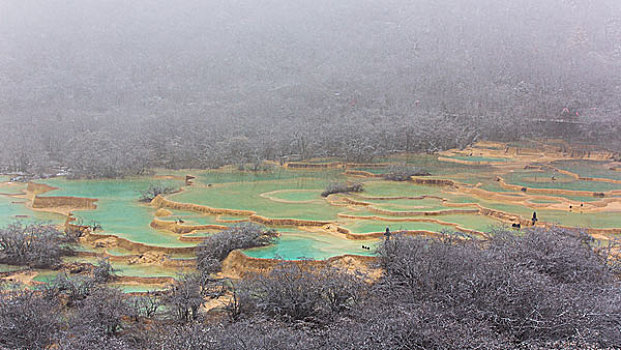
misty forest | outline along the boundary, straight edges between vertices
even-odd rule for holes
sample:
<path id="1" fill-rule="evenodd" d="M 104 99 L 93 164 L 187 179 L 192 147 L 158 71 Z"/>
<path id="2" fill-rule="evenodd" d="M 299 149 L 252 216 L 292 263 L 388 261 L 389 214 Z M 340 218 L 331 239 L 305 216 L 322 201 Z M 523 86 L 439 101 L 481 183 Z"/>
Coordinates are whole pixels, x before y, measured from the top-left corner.
<path id="1" fill-rule="evenodd" d="M 621 0 L 178 0 L 0 0 L 0 349 L 621 349 Z"/>

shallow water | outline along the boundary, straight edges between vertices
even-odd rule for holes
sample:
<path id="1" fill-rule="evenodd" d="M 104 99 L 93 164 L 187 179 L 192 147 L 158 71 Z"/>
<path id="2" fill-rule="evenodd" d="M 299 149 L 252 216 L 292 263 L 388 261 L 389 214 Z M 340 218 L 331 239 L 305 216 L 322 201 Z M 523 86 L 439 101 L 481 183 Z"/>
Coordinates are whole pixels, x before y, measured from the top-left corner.
<path id="1" fill-rule="evenodd" d="M 565 160 L 561 161 L 557 161 L 550 163 L 559 169 L 569 171 L 583 177 L 588 177 L 608 179 L 621 181 L 621 172 L 619 171 L 611 170 L 608 164 L 611 162 L 600 161 L 578 160 Z"/>
<path id="2" fill-rule="evenodd" d="M 451 228 L 450 223 L 465 229 L 483 231 L 500 224 L 499 220 L 479 215 L 441 215 L 432 217 L 444 223 L 428 222 L 390 222 L 391 217 L 401 218 L 411 212 L 415 219 L 421 217 L 416 213 L 448 211 L 451 203 L 475 203 L 492 209 L 501 210 L 528 218 L 534 210 L 526 205 L 559 203 L 563 198 L 587 202 L 599 200 L 594 197 L 581 197 L 558 195 L 558 200 L 533 198 L 523 204 L 500 202 L 446 192 L 442 187 L 380 180 L 376 178 L 348 178 L 364 183 L 364 192 L 347 196 L 355 200 L 370 203 L 371 207 L 333 205 L 320 195 L 329 182 L 349 179 L 339 170 L 289 170 L 279 168 L 275 170 L 255 173 L 234 171 L 197 171 L 196 186 L 185 187 L 181 180 L 165 180 L 146 177 L 117 180 L 71 180 L 57 178 L 38 181 L 58 188 L 42 196 L 68 196 L 98 198 L 97 209 L 75 211 L 79 223 L 99 222 L 105 231 L 133 241 L 156 246 L 178 247 L 193 246 L 196 242 L 181 242 L 178 234 L 152 229 L 150 225 L 155 216 L 155 208 L 138 202 L 139 193 L 152 184 L 184 188 L 181 192 L 166 196 L 174 201 L 199 204 L 217 208 L 249 210 L 267 218 L 309 220 L 332 222 L 355 233 L 381 232 L 387 225 L 402 230 L 443 231 Z M 522 169 L 502 174 L 508 183 L 537 188 L 552 188 L 587 191 L 604 191 L 620 189 L 618 184 L 580 180 L 554 171 L 526 170 Z M 453 174 L 437 175 L 429 178 L 449 179 L 472 186 L 476 185 L 486 190 L 522 198 L 524 194 L 512 192 L 498 185 L 489 167 L 476 167 L 467 172 L 462 171 L 468 166 L 438 161 L 426 155 L 409 159 L 409 163 L 429 165 L 440 173 L 441 164 L 446 164 L 446 170 L 453 170 Z M 620 226 L 618 215 L 608 212 L 584 214 L 577 211 L 537 209 L 541 220 L 572 226 L 600 228 L 614 228 Z M 236 223 L 222 221 L 248 221 L 248 216 L 219 216 L 171 209 L 171 215 L 158 219 L 168 221 L 179 221 L 184 225 L 209 225 L 230 226 Z M 0 195 L 0 215 L 5 221 L 20 215 L 39 220 L 47 219 L 62 222 L 62 216 L 31 211 L 18 199 Z M 286 245 L 294 245 L 289 251 L 295 251 L 302 243 L 313 247 L 319 244 L 339 246 L 339 237 L 331 237 L 329 242 L 312 240 L 302 235 L 280 240 L 280 249 L 287 251 Z M 591 165 L 597 174 L 605 173 L 604 162 L 574 161 L 560 161 L 553 164 L 561 168 L 581 169 L 580 175 L 589 175 L 585 169 Z M 375 216 L 375 220 L 360 220 L 339 217 L 341 213 L 359 216 Z M 317 257 L 325 257 L 326 248 L 308 250 L 305 255 L 315 258 L 313 251 L 317 251 Z M 17 193 L 26 187 L 3 185 L 0 190 L 6 188 Z M 210 234 L 204 231 L 187 236 L 200 236 Z M 447 199 L 423 198 L 415 197 L 432 196 Z"/>
<path id="3" fill-rule="evenodd" d="M 621 189 L 621 184 L 617 184 L 605 182 L 580 180 L 573 177 L 556 172 L 538 172 L 522 171 L 508 174 L 504 180 L 509 184 L 517 185 L 532 188 L 555 189 L 578 191 L 599 192 L 606 192 Z"/>
<path id="4" fill-rule="evenodd" d="M 191 187 L 180 193 L 168 197 L 179 202 L 200 204 L 216 208 L 221 208 L 253 211 L 262 216 L 273 218 L 287 218 L 305 220 L 322 220 L 327 221 L 335 219 L 339 211 L 320 197 L 321 193 L 330 180 L 323 178 L 302 177 L 286 178 L 282 180 L 266 179 L 266 175 L 262 180 L 254 181 L 231 182 L 222 183 L 208 187 Z M 304 190 L 303 200 L 295 200 L 291 202 L 282 202 L 280 197 L 271 193 L 282 190 L 295 191 Z M 314 198 L 312 202 L 306 202 L 309 197 Z M 221 177 L 222 173 L 217 175 Z"/>
<path id="5" fill-rule="evenodd" d="M 165 196 L 170 200 L 203 205 L 215 208 L 245 210 L 267 218 L 307 220 L 329 222 L 332 228 L 339 226 L 355 234 L 382 233 L 387 226 L 392 230 L 451 232 L 458 228 L 485 232 L 496 226 L 510 223 L 478 214 L 448 214 L 453 209 L 476 209 L 476 205 L 517 215 L 528 220 L 535 210 L 540 222 L 576 227 L 607 229 L 621 229 L 621 213 L 619 209 L 590 213 L 581 212 L 580 207 L 564 210 L 539 208 L 538 206 L 558 204 L 568 200 L 589 204 L 601 200 L 592 196 L 548 195 L 544 198 L 504 188 L 494 178 L 500 174 L 507 183 L 525 187 L 593 192 L 621 191 L 621 185 L 610 182 L 580 180 L 552 170 L 525 169 L 523 162 L 511 169 L 510 160 L 500 157 L 452 156 L 456 159 L 502 163 L 497 167 L 486 165 L 469 165 L 440 161 L 434 155 L 397 155 L 375 160 L 379 163 L 408 164 L 431 172 L 429 179 L 449 179 L 467 188 L 477 187 L 512 199 L 503 201 L 477 197 L 457 188 L 348 176 L 340 169 L 312 170 L 277 168 L 256 173 L 227 170 L 197 171 L 192 170 L 170 171 L 160 170 L 158 175 L 195 175 L 194 186 L 185 186 L 184 181 L 149 177 L 132 178 L 117 180 L 70 180 L 59 178 L 36 181 L 59 188 L 41 196 L 67 196 L 97 198 L 97 209 L 75 211 L 74 215 L 81 224 L 100 223 L 106 234 L 114 234 L 134 242 L 163 247 L 194 247 L 198 242 L 182 242 L 179 234 L 154 229 L 150 226 L 157 208 L 138 202 L 140 192 L 155 184 L 181 188 L 181 192 Z M 299 227 L 274 227 L 282 233 L 273 246 L 243 250 L 250 257 L 293 260 L 302 259 L 324 259 L 345 254 L 372 255 L 374 250 L 363 249 L 362 245 L 373 247 L 380 239 L 352 240 L 339 233 L 320 233 L 322 227 L 314 227 L 311 233 Z M 25 191 L 26 184 L 0 183 L 0 222 L 7 224 L 21 216 L 19 220 L 61 223 L 65 220 L 61 215 L 32 211 L 25 204 L 26 200 L 7 196 Z M 214 215 L 171 209 L 171 214 L 157 219 L 189 225 L 206 225 L 231 226 L 236 222 L 252 220 L 249 216 Z M 614 180 L 621 180 L 621 173 L 606 168 L 608 163 L 578 160 L 554 161 L 548 165 L 583 176 Z M 176 269 L 140 264 L 133 265 L 115 263 L 120 275 L 127 276 L 175 277 Z M 327 199 L 320 196 L 327 185 L 335 181 L 355 181 L 363 183 L 364 191 L 356 194 L 340 194 Z M 123 256 L 136 254 L 123 248 L 105 248 L 110 255 Z M 42 270 L 36 281 L 49 281 L 59 272 Z M 149 286 L 137 285 L 120 285 L 125 291 L 147 291 Z M 218 230 L 204 230 L 184 236 L 198 238 L 209 235 Z M 355 169 L 381 174 L 387 169 L 363 166 Z M 104 248 L 90 249 L 81 250 L 102 253 Z M 191 254 L 186 253 L 172 258 L 191 258 Z M 333 160 L 313 160 L 319 163 Z M 430 196 L 439 198 L 417 198 L 422 196 Z M 621 196 L 611 198 L 621 202 Z M 426 213 L 443 215 L 422 215 Z"/>
<path id="6" fill-rule="evenodd" d="M 0 227 L 3 227 L 11 223 L 18 221 L 26 223 L 36 222 L 41 223 L 47 223 L 60 224 L 66 220 L 62 215 L 31 210 L 26 205 L 28 200 L 0 194 Z"/>
<path id="7" fill-rule="evenodd" d="M 255 248 L 244 250 L 245 254 L 251 257 L 260 258 L 274 258 L 286 260 L 296 260 L 311 259 L 320 260 L 346 254 L 363 255 L 372 255 L 378 240 L 349 240 L 340 238 L 336 238 L 328 234 L 321 234 L 306 232 L 283 232 L 274 245 L 259 248 Z M 369 246 L 373 248 L 370 250 L 362 249 L 362 245 Z"/>
<path id="8" fill-rule="evenodd" d="M 115 180 L 69 180 L 62 178 L 48 179 L 40 182 L 59 188 L 46 193 L 42 196 L 65 196 L 97 198 L 97 209 L 75 211 L 74 216 L 78 219 L 77 223 L 87 225 L 96 222 L 102 225 L 105 234 L 114 234 L 132 241 L 157 246 L 183 247 L 194 245 L 192 244 L 178 241 L 178 235 L 151 228 L 150 224 L 154 217 L 155 209 L 138 201 L 141 192 L 145 190 L 152 184 L 160 184 L 166 186 L 181 187 L 184 183 L 179 181 L 150 179 L 146 178 Z"/>

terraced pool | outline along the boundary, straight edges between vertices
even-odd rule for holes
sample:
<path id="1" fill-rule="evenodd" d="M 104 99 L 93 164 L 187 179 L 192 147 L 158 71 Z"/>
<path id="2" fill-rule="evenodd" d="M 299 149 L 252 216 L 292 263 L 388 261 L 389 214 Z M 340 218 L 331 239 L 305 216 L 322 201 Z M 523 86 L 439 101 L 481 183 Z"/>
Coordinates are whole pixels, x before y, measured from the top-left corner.
<path id="1" fill-rule="evenodd" d="M 193 258 L 192 248 L 204 237 L 240 222 L 266 222 L 281 233 L 274 245 L 244 250 L 248 257 L 290 260 L 329 258 L 346 254 L 371 256 L 387 226 L 393 231 L 430 232 L 485 232 L 496 226 L 509 225 L 519 219 L 528 221 L 535 210 L 541 224 L 554 224 L 598 230 L 612 236 L 621 233 L 621 173 L 607 168 L 608 162 L 564 159 L 530 165 L 528 156 L 509 159 L 503 147 L 482 147 L 471 156 L 453 156 L 454 159 L 498 163 L 498 165 L 468 165 L 438 160 L 436 155 L 397 155 L 377 160 L 376 164 L 321 169 L 274 167 L 267 171 L 249 172 L 226 169 L 206 171 L 161 171 L 155 176 L 110 180 L 72 180 L 57 178 L 34 181 L 56 188 L 38 196 L 45 197 L 81 197 L 97 199 L 96 208 L 72 211 L 77 224 L 100 223 L 104 230 L 94 232 L 126 239 L 120 243 L 110 242 L 97 246 L 78 247 L 84 253 L 122 258 L 136 256 L 153 249 L 171 259 Z M 9 183 L 7 177 L 0 178 L 0 220 L 6 225 L 14 220 L 43 221 L 61 224 L 66 220 L 63 215 L 31 209 L 25 183 Z M 415 166 L 433 173 L 420 183 L 387 181 L 376 176 L 346 175 L 345 170 L 362 170 L 382 175 L 390 164 Z M 178 269 L 150 264 L 118 262 L 113 263 L 121 276 L 174 277 Z M 179 192 L 167 195 L 165 209 L 138 201 L 139 195 L 151 185 L 179 188 Z M 362 182 L 364 192 L 337 194 L 325 198 L 320 195 L 327 185 L 339 181 Z M 33 280 L 47 283 L 57 275 L 58 271 L 41 271 Z M 516 190 L 510 185 L 556 191 L 542 194 Z M 139 284 L 121 284 L 126 291 L 147 291 L 149 286 Z M 67 262 L 83 261 L 94 262 L 95 258 L 68 258 Z M 184 183 L 186 173 L 196 177 L 191 186 Z M 575 191 L 605 193 L 604 197 L 584 195 Z M 210 226 L 189 233 L 187 227 Z M 15 267 L 0 265 L 0 272 L 10 271 Z M 507 184 L 496 181 L 499 174 Z M 179 230 L 173 233 L 171 224 Z M 322 164 L 321 159 L 311 164 Z"/>

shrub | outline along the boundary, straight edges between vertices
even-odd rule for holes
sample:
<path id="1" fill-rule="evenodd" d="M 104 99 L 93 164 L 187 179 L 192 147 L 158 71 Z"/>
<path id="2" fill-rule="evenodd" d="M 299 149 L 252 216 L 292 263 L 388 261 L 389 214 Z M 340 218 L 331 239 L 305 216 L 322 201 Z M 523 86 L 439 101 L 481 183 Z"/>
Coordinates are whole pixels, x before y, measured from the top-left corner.
<path id="1" fill-rule="evenodd" d="M 97 283 L 104 283 L 108 282 L 114 278 L 114 274 L 115 270 L 110 263 L 108 258 L 102 258 L 98 260 L 96 267 L 95 265 L 92 272 L 93 278 Z"/>
<path id="2" fill-rule="evenodd" d="M 52 299 L 62 297 L 66 302 L 69 307 L 75 304 L 75 303 L 88 297 L 97 286 L 95 279 L 88 276 L 78 276 L 71 278 L 67 276 L 66 272 L 60 272 L 52 282 L 45 286 L 44 294 L 48 299 Z"/>
<path id="3" fill-rule="evenodd" d="M 451 314 L 451 310 L 431 302 L 424 302 L 420 304 L 404 303 L 394 299 L 376 296 L 368 299 L 361 306 L 362 310 L 354 321 L 341 322 L 316 336 L 322 339 L 322 349 L 436 349 L 440 350 L 459 349 L 487 349 L 501 350 L 514 349 L 511 343 L 497 334 L 486 322 L 473 319 L 463 319 L 458 316 Z"/>
<path id="4" fill-rule="evenodd" d="M 160 327 L 147 339 L 147 349 L 194 350 L 211 349 L 264 349 L 285 350 L 289 349 L 308 350 L 327 348 L 325 339 L 314 332 L 304 329 L 295 328 L 285 324 L 261 318 L 262 319 L 251 319 L 233 323 L 220 324 L 207 327 L 203 324 L 195 323 L 196 324 Z"/>
<path id="5" fill-rule="evenodd" d="M 197 263 L 199 270 L 208 273 L 213 273 L 220 270 L 220 262 L 224 260 L 230 252 L 236 249 L 241 249 L 271 245 L 278 233 L 274 230 L 265 228 L 255 224 L 249 223 L 245 223 L 227 229 L 209 236 L 204 239 L 197 247 Z"/>
<path id="6" fill-rule="evenodd" d="M 24 225 L 18 222 L 10 225 L 0 230 L 0 263 L 4 263 L 14 265 L 24 265 L 36 268 L 52 268 L 58 266 L 62 261 L 61 259 L 63 255 L 68 255 L 73 253 L 71 246 L 72 240 L 54 227 L 53 225 L 37 224 L 32 224 Z"/>
<path id="7" fill-rule="evenodd" d="M 240 293 L 242 297 L 242 309 L 251 310 L 256 310 L 266 315 L 295 320 L 318 321 L 328 321 L 338 314 L 348 311 L 356 307 L 362 295 L 364 283 L 359 277 L 333 267 L 326 266 L 316 270 L 308 270 L 295 263 L 286 263 L 273 269 L 269 273 L 255 276 L 248 283 L 240 285 Z"/>
<path id="8" fill-rule="evenodd" d="M 446 234 L 437 239 L 396 234 L 378 248 L 378 259 L 384 273 L 373 282 L 334 267 L 315 268 L 293 262 L 282 264 L 267 272 L 225 285 L 203 273 L 181 275 L 162 298 L 170 319 L 154 318 L 160 301 L 154 294 L 144 297 L 130 296 L 95 283 L 95 278 L 83 276 L 70 279 L 63 273 L 43 292 L 3 290 L 0 297 L 0 348 L 119 349 L 229 349 L 386 349 L 506 349 L 621 348 L 621 336 L 618 330 L 621 323 L 621 292 L 617 257 L 611 255 L 618 247 L 600 247 L 585 233 L 558 228 L 546 229 L 526 229 L 518 233 L 497 229 L 491 232 L 491 238 L 483 241 Z M 218 318 L 202 318 L 200 312 L 206 297 L 218 297 L 227 293 L 234 297 L 227 307 L 231 323 Z M 219 261 L 231 245 L 228 239 L 225 247 L 206 254 L 209 260 Z"/>
<path id="9" fill-rule="evenodd" d="M 141 202 L 150 203 L 153 199 L 159 195 L 175 193 L 178 189 L 174 187 L 167 186 L 161 185 L 155 185 L 151 184 L 145 191 L 143 191 L 140 195 L 139 201 Z"/>
<path id="10" fill-rule="evenodd" d="M 557 283 L 591 283 L 595 284 L 610 283 L 617 279 L 615 275 L 618 271 L 614 264 L 609 264 L 610 253 L 614 246 L 603 249 L 597 246 L 593 237 L 582 231 L 567 230 L 555 227 L 548 229 L 534 229 L 528 230 L 522 235 L 502 230 L 493 235 L 488 249 L 497 259 L 507 264 L 526 265 L 529 269 L 548 276 Z"/>
<path id="11" fill-rule="evenodd" d="M 137 321 L 141 318 L 147 318 L 145 319 L 153 318 L 156 314 L 161 305 L 160 299 L 156 296 L 154 292 L 149 292 L 144 295 L 133 296 L 128 299 L 128 303 L 133 306 L 129 309 L 135 312 L 131 316 Z"/>
<path id="12" fill-rule="evenodd" d="M 380 264 L 386 271 L 380 284 L 388 298 L 396 298 L 396 304 L 416 305 L 432 302 L 463 322 L 482 322 L 502 336 L 517 342 L 535 341 L 568 340 L 577 337 L 616 346 L 621 345 L 621 336 L 613 330 L 621 321 L 619 304 L 615 300 L 621 298 L 616 270 L 582 233 L 555 228 L 548 230 L 526 230 L 522 236 L 512 232 L 500 232 L 488 242 L 462 241 L 447 237 L 437 240 L 398 236 L 384 244 L 379 250 Z"/>
<path id="13" fill-rule="evenodd" d="M 386 172 L 382 175 L 385 180 L 398 181 L 406 181 L 410 180 L 411 176 L 430 176 L 430 173 L 422 169 L 415 167 L 403 165 L 400 166 L 396 165 L 392 165 L 386 169 Z"/>
<path id="14" fill-rule="evenodd" d="M 132 305 L 128 303 L 124 294 L 119 289 L 101 286 L 97 286 L 92 291 L 85 299 L 81 300 L 76 304 L 77 308 L 74 314 L 74 318 L 71 322 L 72 326 L 77 329 L 93 330 L 101 336 L 116 336 L 124 327 L 124 317 L 130 315 L 135 314 L 135 310 L 131 310 Z"/>
<path id="15" fill-rule="evenodd" d="M 54 300 L 48 300 L 43 298 L 35 292 L 25 290 L 11 293 L 3 291 L 0 295 L 0 335 L 0 348 L 13 349 L 41 349 L 46 348 L 52 344 L 59 335 L 62 323 L 61 309 L 58 303 Z"/>
<path id="16" fill-rule="evenodd" d="M 330 183 L 326 188 L 321 194 L 322 197 L 326 197 L 332 194 L 341 193 L 357 192 L 361 192 L 365 189 L 361 183 Z"/>
<path id="17" fill-rule="evenodd" d="M 205 301 L 202 291 L 202 287 L 201 274 L 188 274 L 179 276 L 168 290 L 163 300 L 168 310 L 170 318 L 178 322 L 185 323 L 197 319 L 199 315 L 199 310 Z"/>

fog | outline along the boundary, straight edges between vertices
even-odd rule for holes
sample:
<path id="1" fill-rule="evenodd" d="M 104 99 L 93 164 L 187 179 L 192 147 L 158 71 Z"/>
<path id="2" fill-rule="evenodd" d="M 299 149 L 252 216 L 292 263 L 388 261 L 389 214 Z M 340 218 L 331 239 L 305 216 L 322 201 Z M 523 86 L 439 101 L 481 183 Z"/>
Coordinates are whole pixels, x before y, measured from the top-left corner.
<path id="1" fill-rule="evenodd" d="M 150 349 L 226 349 L 325 350 L 390 349 L 466 350 L 621 349 L 621 0 L 0 0 L 0 349 L 111 350 Z"/>
<path id="2" fill-rule="evenodd" d="M 334 156 L 360 161 L 395 151 L 434 151 L 464 145 L 481 138 L 505 140 L 529 137 L 558 137 L 620 147 L 621 117 L 621 4 L 620 0 L 456 0 L 440 2 L 429 0 L 362 0 L 182 1 L 4 0 L 0 2 L 0 118 L 4 132 L 0 160 L 3 170 L 37 171 L 58 165 L 89 175 L 115 176 L 140 172 L 151 167 L 212 167 L 228 163 Z M 541 122 L 546 119 L 571 121 L 560 125 Z"/>

